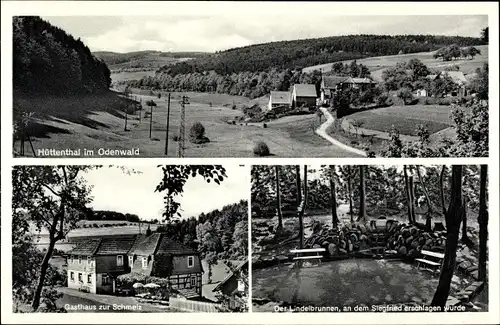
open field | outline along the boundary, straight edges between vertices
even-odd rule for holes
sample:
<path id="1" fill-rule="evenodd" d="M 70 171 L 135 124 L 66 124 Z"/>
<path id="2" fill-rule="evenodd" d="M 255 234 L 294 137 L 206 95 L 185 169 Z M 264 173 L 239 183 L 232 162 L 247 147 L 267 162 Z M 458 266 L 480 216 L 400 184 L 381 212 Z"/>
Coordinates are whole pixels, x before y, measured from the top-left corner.
<path id="1" fill-rule="evenodd" d="M 357 62 L 366 66 L 370 69 L 372 77 L 377 81 L 381 81 L 382 71 L 390 67 L 394 66 L 399 62 L 406 62 L 414 58 L 419 59 L 430 69 L 443 70 L 447 67 L 455 65 L 459 66 L 461 71 L 465 74 L 473 73 L 477 68 L 481 68 L 483 64 L 488 62 L 488 45 L 481 46 L 474 46 L 482 52 L 472 60 L 466 59 L 460 59 L 452 61 L 447 61 L 437 60 L 432 57 L 435 52 L 423 52 L 408 54 L 386 56 L 363 58 L 365 59 L 358 59 Z M 303 69 L 304 72 L 309 72 L 320 69 L 324 72 L 329 72 L 333 63 L 319 65 L 308 67 Z M 343 61 L 343 62 L 348 63 L 353 60 Z"/>
<path id="2" fill-rule="evenodd" d="M 156 72 L 155 70 L 138 70 L 136 71 L 113 71 L 111 74 L 111 79 L 113 84 L 119 82 L 127 81 L 132 80 L 139 80 L 143 78 L 144 77 L 150 76 L 154 76 Z"/>
<path id="3" fill-rule="evenodd" d="M 149 91 L 142 91 L 142 94 L 133 94 L 143 105 L 142 118 L 136 113 L 128 116 L 127 132 L 124 128 L 124 113 L 119 110 L 127 106 L 120 97 L 115 104 L 111 93 L 100 101 L 98 97 L 51 100 L 50 98 L 26 100 L 22 98 L 16 100 L 33 111 L 38 112 L 36 122 L 38 132 L 31 132 L 35 153 L 40 149 L 81 149 L 75 156 L 99 157 L 112 156 L 105 153 L 101 155 L 99 149 L 139 149 L 139 157 L 164 157 L 167 109 L 166 93 L 159 100 L 156 96 L 149 96 Z M 349 157 L 353 155 L 334 146 L 314 133 L 313 126 L 319 126 L 316 115 L 305 115 L 294 118 L 293 123 L 277 120 L 266 128 L 261 125 L 247 125 L 243 123 L 229 124 L 227 121 L 243 115 L 240 109 L 243 105 L 250 106 L 262 99 L 252 101 L 244 97 L 221 94 L 195 93 L 172 93 L 169 136 L 168 157 L 177 157 L 178 143 L 172 139 L 178 133 L 180 122 L 180 99 L 183 94 L 190 97 L 190 103 L 186 107 L 186 139 L 190 128 L 196 122 L 202 123 L 211 142 L 200 145 L 185 141 L 185 157 L 253 157 L 253 147 L 257 141 L 263 141 L 267 143 L 273 156 L 280 157 Z M 143 115 L 151 109 L 144 104 L 152 98 L 157 104 L 153 111 L 152 138 L 149 139 L 149 118 Z M 32 150 L 26 142 L 25 155 L 32 156 Z M 119 157 L 134 157 L 133 153 L 124 153 Z M 15 141 L 14 148 L 19 148 L 19 141 Z M 232 109 L 233 102 L 239 109 Z"/>
<path id="4" fill-rule="evenodd" d="M 352 114 L 345 118 L 351 122 L 355 120 L 363 123 L 362 128 L 385 132 L 389 132 L 393 124 L 397 128 L 400 133 L 406 135 L 416 136 L 416 128 L 417 124 L 422 124 L 428 129 L 430 134 L 434 134 L 451 126 L 452 122 L 449 117 L 451 109 L 450 106 L 438 105 L 410 105 L 406 106 L 393 106 L 370 110 Z"/>

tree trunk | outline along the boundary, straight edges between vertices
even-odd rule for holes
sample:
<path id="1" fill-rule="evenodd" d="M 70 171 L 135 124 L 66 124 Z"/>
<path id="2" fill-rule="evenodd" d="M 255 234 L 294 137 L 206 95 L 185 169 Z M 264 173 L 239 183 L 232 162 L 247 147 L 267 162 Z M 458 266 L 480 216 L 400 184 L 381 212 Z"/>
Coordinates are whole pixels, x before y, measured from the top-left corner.
<path id="1" fill-rule="evenodd" d="M 412 223 L 416 223 L 415 202 L 414 184 L 414 180 L 412 175 L 410 175 L 409 178 L 409 189 L 410 197 L 411 211 L 411 215 Z"/>
<path id="2" fill-rule="evenodd" d="M 446 210 L 444 192 L 444 175 L 446 171 L 446 165 L 443 165 L 442 168 L 440 175 L 440 193 L 441 203 L 443 215 L 444 217 L 446 214 Z"/>
<path id="3" fill-rule="evenodd" d="M 300 249 L 303 249 L 304 244 L 303 227 L 303 214 L 301 213 L 303 200 L 302 202 L 301 178 L 300 175 L 300 166 L 298 165 L 294 168 L 296 168 L 296 178 L 297 194 L 298 210 L 297 210 L 299 221 L 299 237 Z"/>
<path id="4" fill-rule="evenodd" d="M 451 281 L 456 265 L 456 252 L 458 243 L 460 228 L 460 224 L 463 218 L 464 211 L 465 212 L 462 199 L 462 170 L 463 166 L 459 165 L 454 165 L 452 168 L 452 182 L 449 208 L 445 217 L 447 230 L 447 236 L 444 259 L 440 274 L 439 283 L 431 304 L 431 306 L 439 306 L 443 308 L 445 305 L 449 294 Z"/>
<path id="5" fill-rule="evenodd" d="M 349 205 L 349 211 L 351 219 L 351 224 L 354 223 L 354 214 L 353 207 L 352 188 L 352 181 L 351 176 L 352 178 L 351 172 L 351 168 L 352 167 L 348 166 L 348 178 L 347 183 L 348 187 Z"/>
<path id="6" fill-rule="evenodd" d="M 434 209 L 428 192 L 422 176 L 420 170 L 420 166 L 416 166 L 417 173 L 419 180 L 420 183 L 425 196 L 428 208 L 426 219 L 426 230 L 430 232 L 432 227 L 432 216 L 434 212 Z"/>
<path id="7" fill-rule="evenodd" d="M 483 281 L 483 282 L 487 280 L 487 253 L 488 221 L 488 215 L 486 199 L 487 166 L 488 165 L 480 165 L 480 183 L 479 206 L 479 213 L 478 217 L 479 229 L 479 250 L 478 273 L 479 281 Z"/>
<path id="8" fill-rule="evenodd" d="M 151 104 L 150 109 L 150 124 L 149 137 L 151 140 L 152 136 L 152 128 L 153 112 L 153 107 Z"/>
<path id="9" fill-rule="evenodd" d="M 276 235 L 278 236 L 281 234 L 283 227 L 283 219 L 281 207 L 281 202 L 280 181 L 280 166 L 276 165 L 275 167 L 276 187 L 277 207 L 278 223 L 278 227 L 276 231 Z"/>
<path id="10" fill-rule="evenodd" d="M 360 207 L 358 221 L 361 222 L 365 223 L 366 221 L 366 214 L 365 193 L 365 181 L 364 177 L 365 171 L 365 166 L 361 165 L 360 165 L 359 169 L 360 173 L 360 189 L 359 187 L 360 195 Z"/>
<path id="11" fill-rule="evenodd" d="M 462 243 L 466 244 L 468 247 L 472 247 L 474 245 L 472 241 L 468 236 L 467 229 L 467 200 L 465 196 L 464 196 L 462 201 L 463 201 L 464 210 L 462 226 L 462 235 L 461 239 Z"/>
<path id="12" fill-rule="evenodd" d="M 50 240 L 48 248 L 40 267 L 40 272 L 37 285 L 33 298 L 32 305 L 33 311 L 37 311 L 39 307 L 40 303 L 41 295 L 43 289 L 45 278 L 49 264 L 50 258 L 51 258 L 56 241 L 53 232 L 50 236 Z"/>
<path id="13" fill-rule="evenodd" d="M 408 214 L 408 218 L 410 225 L 412 222 L 412 209 L 410 189 L 409 183 L 409 179 L 407 171 L 407 167 L 405 164 L 403 169 L 404 171 L 405 191 L 407 199 L 407 206 Z"/>
<path id="14" fill-rule="evenodd" d="M 337 211 L 336 190 L 335 186 L 334 173 L 333 169 L 335 168 L 334 166 L 330 166 L 330 181 L 331 199 L 332 219 L 332 229 L 336 229 L 339 222 Z"/>

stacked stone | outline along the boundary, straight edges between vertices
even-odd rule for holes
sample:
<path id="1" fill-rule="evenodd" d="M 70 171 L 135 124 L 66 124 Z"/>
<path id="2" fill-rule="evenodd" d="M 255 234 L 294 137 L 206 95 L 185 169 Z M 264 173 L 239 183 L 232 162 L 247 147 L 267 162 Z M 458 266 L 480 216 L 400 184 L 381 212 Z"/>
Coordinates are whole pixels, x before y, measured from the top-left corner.
<path id="1" fill-rule="evenodd" d="M 420 256 L 420 250 L 427 250 L 437 252 L 443 252 L 446 244 L 446 232 L 444 231 L 428 232 L 420 229 L 414 226 L 403 224 L 395 225 L 389 229 L 389 238 L 387 244 L 387 249 L 396 251 L 398 255 L 410 257 L 414 258 Z"/>

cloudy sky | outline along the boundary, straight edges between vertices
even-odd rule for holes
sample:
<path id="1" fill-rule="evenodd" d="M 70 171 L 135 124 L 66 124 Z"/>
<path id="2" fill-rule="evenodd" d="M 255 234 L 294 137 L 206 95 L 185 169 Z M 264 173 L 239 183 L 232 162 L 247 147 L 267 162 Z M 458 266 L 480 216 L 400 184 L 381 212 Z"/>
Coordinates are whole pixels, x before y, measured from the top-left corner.
<path id="1" fill-rule="evenodd" d="M 94 198 L 91 206 L 96 210 L 108 210 L 136 214 L 142 219 L 148 220 L 156 218 L 160 220 L 163 206 L 163 194 L 153 192 L 163 176 L 161 169 L 155 166 L 143 167 L 133 167 L 133 169 L 142 173 L 127 175 L 115 167 L 104 167 L 100 169 L 88 171 L 84 176 L 89 185 L 94 186 L 91 194 Z M 183 217 L 198 216 L 202 211 L 206 213 L 222 207 L 228 204 L 236 203 L 243 199 L 248 199 L 249 194 L 249 173 L 247 167 L 232 166 L 225 166 L 228 177 L 219 185 L 212 183 L 208 184 L 200 177 L 191 178 L 186 182 L 183 196 L 179 199 Z"/>
<path id="2" fill-rule="evenodd" d="M 79 37 L 94 51 L 102 50 L 120 52 L 143 50 L 182 51 L 206 51 L 210 52 L 265 42 L 353 34 L 429 34 L 469 36 L 479 37 L 481 29 L 487 26 L 489 17 L 482 15 L 445 15 L 409 16 L 405 15 L 371 16 L 339 15 L 337 10 L 329 10 L 330 3 L 316 3 L 310 4 L 281 2 L 272 4 L 269 10 L 251 11 L 245 10 L 245 6 L 232 8 L 225 10 L 213 10 L 215 6 L 207 7 L 206 11 L 184 12 L 178 7 L 173 12 L 152 16 L 41 16 L 51 23 L 62 28 L 74 36 Z"/>

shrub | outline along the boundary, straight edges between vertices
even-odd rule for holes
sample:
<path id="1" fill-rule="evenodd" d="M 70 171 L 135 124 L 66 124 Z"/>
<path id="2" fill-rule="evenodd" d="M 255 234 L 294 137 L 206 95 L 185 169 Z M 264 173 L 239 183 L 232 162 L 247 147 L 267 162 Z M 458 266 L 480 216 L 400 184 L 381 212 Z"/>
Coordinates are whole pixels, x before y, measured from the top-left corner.
<path id="1" fill-rule="evenodd" d="M 203 125 L 199 122 L 197 122 L 193 124 L 190 130 L 190 138 L 193 139 L 197 139 L 202 138 L 205 134 L 205 129 Z"/>
<path id="2" fill-rule="evenodd" d="M 265 142 L 261 141 L 260 141 L 256 143 L 253 149 L 253 153 L 256 155 L 263 157 L 264 156 L 268 156 L 270 155 L 270 151 L 269 148 Z"/>
<path id="3" fill-rule="evenodd" d="M 179 135 L 174 135 L 172 138 L 172 140 L 176 142 L 179 141 L 180 138 Z"/>
<path id="4" fill-rule="evenodd" d="M 265 123 L 263 123 L 263 128 L 267 128 L 267 124 Z"/>
<path id="5" fill-rule="evenodd" d="M 94 223 L 93 226 L 94 228 L 98 228 L 100 226 L 96 223 Z"/>
<path id="6" fill-rule="evenodd" d="M 387 104 L 388 96 L 388 94 L 387 93 L 383 93 L 377 97 L 377 105 L 381 105 L 379 106 L 385 105 Z"/>

